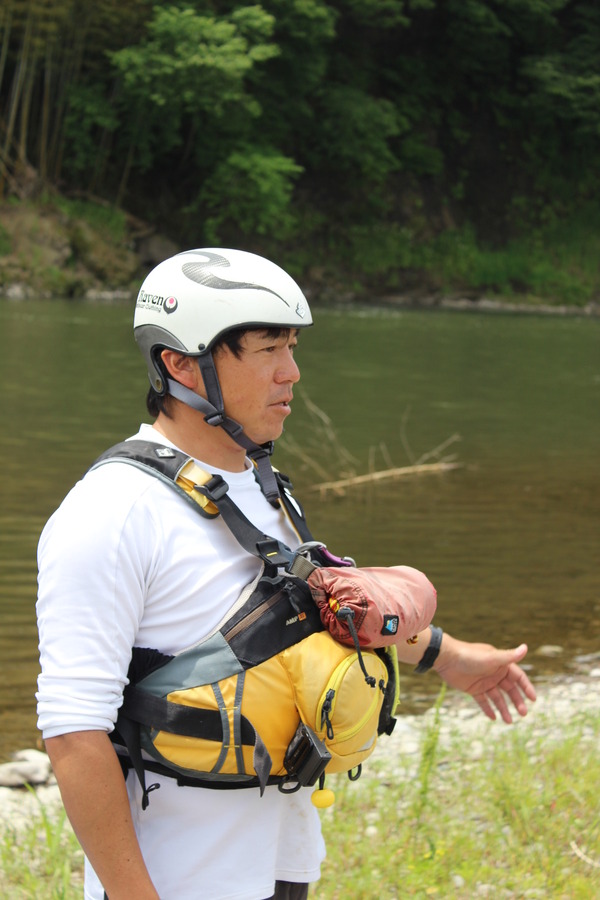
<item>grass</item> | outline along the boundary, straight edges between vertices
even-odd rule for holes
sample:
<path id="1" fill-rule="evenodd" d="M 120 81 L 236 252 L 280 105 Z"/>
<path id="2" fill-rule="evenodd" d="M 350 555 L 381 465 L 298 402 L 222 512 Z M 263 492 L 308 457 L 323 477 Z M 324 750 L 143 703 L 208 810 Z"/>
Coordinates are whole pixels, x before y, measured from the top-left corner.
<path id="1" fill-rule="evenodd" d="M 5 900 L 72 900 L 83 896 L 83 854 L 62 809 L 52 813 L 38 802 L 38 812 L 23 826 L 8 826 L 0 831 L 0 896 Z"/>
<path id="2" fill-rule="evenodd" d="M 433 237 L 419 233 L 424 223 L 417 217 L 409 226 L 384 221 L 368 226 L 351 226 L 331 236 L 329 251 L 335 262 L 330 277 L 333 284 L 345 270 L 349 288 L 360 291 L 364 280 L 378 284 L 379 293 L 411 294 L 411 290 L 425 293 L 493 298 L 535 307 L 541 305 L 563 305 L 581 307 L 600 299 L 600 273 L 597 262 L 600 251 L 600 204 L 587 202 L 556 216 L 550 210 L 533 225 L 516 227 L 520 217 L 515 212 L 514 237 L 502 246 L 489 246 L 480 240 L 472 226 L 450 227 Z M 353 274 L 349 275 L 349 259 Z"/>
<path id="3" fill-rule="evenodd" d="M 581 306 L 600 297 L 600 280 L 597 263 L 600 246 L 600 220 L 588 209 L 560 222 L 555 221 L 531 230 L 502 248 L 493 249 L 480 244 L 470 227 L 445 232 L 438 238 L 416 250 L 414 260 L 415 264 L 439 283 L 442 289 L 452 292 L 462 288 L 477 293 L 516 299 L 534 305 L 540 302 Z"/>
<path id="4" fill-rule="evenodd" d="M 337 779 L 335 805 L 322 818 L 328 853 L 321 881 L 311 889 L 311 897 L 320 900 L 411 897 L 470 900 L 474 897 L 586 900 L 600 895 L 600 816 L 596 797 L 600 765 L 597 751 L 600 728 L 600 714 L 589 714 L 569 723 L 547 721 L 548 733 L 536 738 L 525 728 L 508 729 L 493 743 L 465 742 L 458 732 L 442 747 L 438 739 L 439 720 L 435 714 L 422 744 L 420 765 L 411 773 L 402 759 L 391 774 L 388 766 L 376 779 L 365 773 L 359 786 Z"/>
<path id="5" fill-rule="evenodd" d="M 440 738 L 440 699 L 428 717 L 419 755 L 376 759 L 355 785 L 341 775 L 327 779 L 327 786 L 335 789 L 336 804 L 321 814 L 328 852 L 321 881 L 310 889 L 311 900 L 386 900 L 409 897 L 466 900 L 479 897 L 542 900 L 589 900 L 600 895 L 600 813 L 598 807 L 600 712 L 579 713 L 567 721 L 556 721 L 549 712 L 532 730 L 525 722 L 510 729 L 496 723 L 472 740 L 453 725 L 449 737 Z M 40 806 L 38 815 L 23 829 L 8 828 L 0 838 L 0 895 L 4 898 L 42 898 L 69 900 L 82 897 L 82 854 L 62 812 L 52 817 Z"/>
<path id="6" fill-rule="evenodd" d="M 93 229 L 97 231 L 104 231 L 111 235 L 112 240 L 116 243 L 127 240 L 126 214 L 121 210 L 108 203 L 81 199 L 71 199 L 57 194 L 46 200 L 58 208 L 68 217 L 74 221 L 78 220 L 86 223 Z"/>

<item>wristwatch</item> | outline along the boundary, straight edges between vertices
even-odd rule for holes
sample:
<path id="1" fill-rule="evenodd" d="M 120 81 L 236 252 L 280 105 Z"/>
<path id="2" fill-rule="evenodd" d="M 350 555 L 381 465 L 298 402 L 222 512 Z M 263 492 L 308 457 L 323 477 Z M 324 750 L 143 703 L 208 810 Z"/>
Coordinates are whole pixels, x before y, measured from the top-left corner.
<path id="1" fill-rule="evenodd" d="M 439 655 L 443 634 L 442 628 L 430 624 L 431 635 L 430 642 L 417 666 L 415 667 L 414 671 L 419 674 L 426 672 L 431 668 Z"/>

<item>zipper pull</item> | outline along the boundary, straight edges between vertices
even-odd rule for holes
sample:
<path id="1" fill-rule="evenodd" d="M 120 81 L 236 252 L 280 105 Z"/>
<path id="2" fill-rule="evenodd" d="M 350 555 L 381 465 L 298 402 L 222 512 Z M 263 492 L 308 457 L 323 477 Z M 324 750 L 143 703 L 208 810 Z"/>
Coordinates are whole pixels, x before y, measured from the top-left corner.
<path id="1" fill-rule="evenodd" d="M 302 608 L 295 595 L 296 586 L 292 581 L 286 580 L 283 584 L 281 589 L 290 605 L 296 614 L 300 614 L 302 612 Z"/>
<path id="2" fill-rule="evenodd" d="M 321 722 L 321 728 L 325 722 L 327 738 L 331 741 L 334 737 L 334 731 L 329 717 L 332 707 L 333 700 L 335 696 L 335 691 L 331 688 L 327 693 L 322 707 Z"/>

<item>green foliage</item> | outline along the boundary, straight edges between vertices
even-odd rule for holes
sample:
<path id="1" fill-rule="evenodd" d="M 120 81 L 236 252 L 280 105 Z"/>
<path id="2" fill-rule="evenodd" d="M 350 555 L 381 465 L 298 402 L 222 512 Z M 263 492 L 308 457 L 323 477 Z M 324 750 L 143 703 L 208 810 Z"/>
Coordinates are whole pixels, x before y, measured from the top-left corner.
<path id="1" fill-rule="evenodd" d="M 148 23 L 148 37 L 137 44 L 108 55 L 121 77 L 125 90 L 135 99 L 160 108 L 169 116 L 199 107 L 212 115 L 223 115 L 229 103 L 246 100 L 243 88 L 244 77 L 253 65 L 264 61 L 277 54 L 277 48 L 267 42 L 274 25 L 273 18 L 256 7 L 240 8 L 231 15 L 230 21 L 199 15 L 189 8 L 183 9 L 171 7 L 155 7 L 153 19 Z"/>
<path id="2" fill-rule="evenodd" d="M 561 271 L 559 248 L 549 257 L 537 251 L 516 252 L 525 219 L 537 235 L 547 209 L 554 209 L 566 221 L 600 191 L 600 10 L 594 0 L 368 0 L 263 0 L 262 4 L 193 0 L 153 5 L 152 0 L 100 0 L 90 5 L 68 0 L 10 0 L 0 16 L 0 195 L 28 196 L 48 183 L 86 191 L 126 207 L 184 243 L 223 234 L 232 242 L 258 238 L 300 258 L 298 221 L 310 226 L 301 234 L 302 245 L 372 247 L 367 261 L 353 264 L 353 276 L 369 272 L 383 285 L 397 284 L 404 265 L 430 276 L 433 286 L 464 285 L 499 291 L 558 292 L 561 298 L 588 297 L 595 289 L 588 265 Z M 585 280 L 577 290 L 577 270 Z"/>
<path id="3" fill-rule="evenodd" d="M 123 117 L 129 125 L 126 129 L 129 139 L 136 144 L 136 168 L 147 169 L 163 160 L 167 152 L 183 143 L 186 129 L 202 130 L 226 116 L 241 112 L 254 117 L 261 111 L 257 101 L 245 90 L 245 78 L 254 65 L 263 63 L 278 53 L 277 47 L 268 41 L 274 25 L 273 18 L 257 7 L 246 7 L 233 12 L 228 20 L 199 15 L 194 10 L 155 6 L 153 18 L 148 24 L 148 36 L 135 45 L 108 54 L 121 80 L 119 102 Z"/>
<path id="4" fill-rule="evenodd" d="M 204 223 L 205 233 L 210 242 L 219 243 L 233 223 L 239 232 L 250 239 L 256 234 L 280 239 L 291 232 L 295 223 L 293 212 L 289 206 L 294 180 L 303 171 L 293 161 L 272 151 L 260 151 L 249 148 L 234 152 L 217 167 L 213 176 L 203 189 L 200 199 L 208 212 Z"/>
<path id="5" fill-rule="evenodd" d="M 334 84 L 327 88 L 318 102 L 318 115 L 322 122 L 317 145 L 320 152 L 320 161 L 322 168 L 335 170 L 339 173 L 347 173 L 370 184 L 384 182 L 393 171 L 398 168 L 398 161 L 390 146 L 390 140 L 408 129 L 406 121 L 402 121 L 394 104 L 388 100 L 374 98 L 355 88 Z"/>
<path id="6" fill-rule="evenodd" d="M 502 248 L 493 249 L 482 245 L 471 227 L 447 231 L 432 241 L 415 248 L 410 262 L 429 276 L 433 285 L 439 290 L 454 293 L 464 290 L 509 297 L 519 294 L 529 296 L 531 302 L 540 301 L 581 305 L 597 298 L 600 292 L 600 273 L 595 262 L 600 252 L 600 208 L 594 206 L 566 219 L 561 219 L 528 231 Z"/>
<path id="7" fill-rule="evenodd" d="M 337 13 L 331 4 L 318 0 L 265 0 L 262 7 L 271 11 L 276 20 L 278 33 L 285 35 L 287 39 L 299 44 L 329 41 L 335 37 L 335 25 L 337 18 Z"/>
<path id="8" fill-rule="evenodd" d="M 65 138 L 68 143 L 68 153 L 69 165 L 73 172 L 87 172 L 97 158 L 98 148 L 97 144 L 98 136 L 104 130 L 110 132 L 115 131 L 119 123 L 116 111 L 100 84 L 80 82 L 73 86 L 69 94 L 68 109 L 65 117 L 64 130 Z"/>
<path id="9" fill-rule="evenodd" d="M 347 0 L 340 4 L 344 14 L 352 16 L 361 27 L 374 28 L 390 28 L 398 26 L 406 27 L 411 23 L 405 7 L 410 5 L 413 10 L 417 8 L 432 8 L 435 0 L 421 0 L 415 3 L 398 2 L 398 0 L 370 0 L 369 4 L 361 0 Z"/>

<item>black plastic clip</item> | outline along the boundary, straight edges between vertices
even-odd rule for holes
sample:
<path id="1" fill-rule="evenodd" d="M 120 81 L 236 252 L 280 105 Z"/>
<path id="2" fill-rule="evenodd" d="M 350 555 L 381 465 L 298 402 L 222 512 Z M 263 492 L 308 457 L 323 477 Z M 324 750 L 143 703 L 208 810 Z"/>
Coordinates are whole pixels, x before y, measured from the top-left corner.
<path id="1" fill-rule="evenodd" d="M 221 500 L 227 493 L 229 487 L 226 481 L 219 475 L 213 475 L 208 482 L 202 485 L 195 485 L 193 489 L 198 491 L 202 494 L 209 500 L 217 505 L 219 500 Z"/>
<path id="2" fill-rule="evenodd" d="M 275 566 L 283 566 L 289 564 L 293 557 L 292 551 L 279 541 L 272 538 L 267 539 L 256 543 L 257 552 L 264 561 Z"/>

